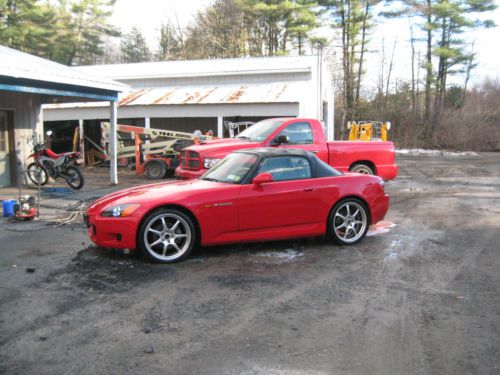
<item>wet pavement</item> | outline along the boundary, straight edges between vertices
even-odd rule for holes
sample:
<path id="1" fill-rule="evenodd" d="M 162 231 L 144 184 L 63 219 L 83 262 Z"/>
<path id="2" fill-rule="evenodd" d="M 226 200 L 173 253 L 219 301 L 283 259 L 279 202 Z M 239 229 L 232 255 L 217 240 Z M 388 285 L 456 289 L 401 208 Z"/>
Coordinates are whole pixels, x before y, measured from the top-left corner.
<path id="1" fill-rule="evenodd" d="M 242 244 L 196 250 L 188 260 L 174 265 L 151 265 L 135 255 L 92 247 L 80 222 L 56 228 L 24 233 L 9 231 L 3 221 L 0 231 L 0 373 L 19 374 L 144 374 L 462 374 L 498 374 L 499 343 L 498 326 L 500 211 L 500 154 L 480 154 L 460 158 L 438 155 L 398 156 L 400 176 L 385 186 L 392 198 L 386 224 L 372 230 L 371 235 L 353 247 L 336 246 L 321 238 L 253 244 Z"/>

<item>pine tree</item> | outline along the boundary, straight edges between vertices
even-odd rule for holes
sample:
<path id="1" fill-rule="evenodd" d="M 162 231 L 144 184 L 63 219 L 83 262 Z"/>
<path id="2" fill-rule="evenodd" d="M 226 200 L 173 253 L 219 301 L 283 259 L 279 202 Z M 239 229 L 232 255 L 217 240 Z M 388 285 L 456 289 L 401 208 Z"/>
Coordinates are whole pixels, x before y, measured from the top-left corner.
<path id="1" fill-rule="evenodd" d="M 133 27 L 131 31 L 122 38 L 120 47 L 121 53 L 121 59 L 123 63 L 135 63 L 142 62 L 151 61 L 151 55 L 145 38 L 141 32 L 137 27 Z"/>
<path id="2" fill-rule="evenodd" d="M 47 50 L 51 43 L 51 38 L 54 34 L 54 30 L 53 23 L 55 19 L 55 11 L 49 4 L 41 2 L 37 0 L 0 0 L 0 13 L 2 16 L 2 21 L 0 21 L 0 43 L 9 47 L 37 55 L 43 57 L 50 58 L 50 54 Z"/>

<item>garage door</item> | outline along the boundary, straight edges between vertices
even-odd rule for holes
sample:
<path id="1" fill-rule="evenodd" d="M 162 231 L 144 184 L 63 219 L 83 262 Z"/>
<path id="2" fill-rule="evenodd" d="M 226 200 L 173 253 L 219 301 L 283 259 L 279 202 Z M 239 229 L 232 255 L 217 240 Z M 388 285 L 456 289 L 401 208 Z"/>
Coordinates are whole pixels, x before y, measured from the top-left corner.
<path id="1" fill-rule="evenodd" d="M 6 111 L 0 111 L 0 187 L 11 186 L 10 163 L 9 147 L 8 124 L 8 116 Z"/>

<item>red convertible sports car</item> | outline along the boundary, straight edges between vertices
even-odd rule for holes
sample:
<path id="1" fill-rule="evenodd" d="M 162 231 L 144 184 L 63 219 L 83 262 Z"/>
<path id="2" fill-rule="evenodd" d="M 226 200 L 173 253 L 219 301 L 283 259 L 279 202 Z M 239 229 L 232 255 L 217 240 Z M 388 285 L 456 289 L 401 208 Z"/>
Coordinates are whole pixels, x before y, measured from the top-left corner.
<path id="1" fill-rule="evenodd" d="M 310 153 L 296 149 L 263 148 L 238 151 L 229 155 L 198 179 L 194 180 L 165 182 L 122 190 L 99 199 L 89 207 L 84 218 L 92 241 L 100 247 L 137 249 L 152 261 L 168 263 L 186 259 L 196 244 L 206 246 L 230 243 L 277 240 L 313 236 L 327 235 L 336 242 L 343 245 L 355 244 L 364 237 L 370 224 L 382 220 L 388 209 L 388 196 L 384 193 L 383 182 L 380 177 L 370 175 L 339 172 Z"/>

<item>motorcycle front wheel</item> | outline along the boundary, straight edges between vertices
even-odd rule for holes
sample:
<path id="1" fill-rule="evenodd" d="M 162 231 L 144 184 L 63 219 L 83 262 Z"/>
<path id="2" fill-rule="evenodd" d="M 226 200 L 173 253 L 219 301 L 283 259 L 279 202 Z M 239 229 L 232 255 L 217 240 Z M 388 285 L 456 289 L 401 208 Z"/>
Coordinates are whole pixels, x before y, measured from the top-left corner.
<path id="1" fill-rule="evenodd" d="M 48 180 L 48 173 L 46 169 L 35 162 L 28 164 L 27 171 L 28 178 L 32 181 L 31 182 L 38 186 L 39 185 L 43 186 L 43 185 L 47 184 Z"/>
<path id="2" fill-rule="evenodd" d="M 80 170 L 76 167 L 72 166 L 68 166 L 65 171 L 63 176 L 67 183 L 70 187 L 76 190 L 78 190 L 82 188 L 84 184 L 84 178 Z"/>

